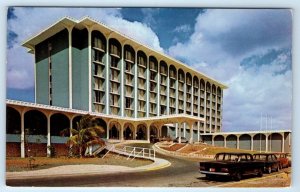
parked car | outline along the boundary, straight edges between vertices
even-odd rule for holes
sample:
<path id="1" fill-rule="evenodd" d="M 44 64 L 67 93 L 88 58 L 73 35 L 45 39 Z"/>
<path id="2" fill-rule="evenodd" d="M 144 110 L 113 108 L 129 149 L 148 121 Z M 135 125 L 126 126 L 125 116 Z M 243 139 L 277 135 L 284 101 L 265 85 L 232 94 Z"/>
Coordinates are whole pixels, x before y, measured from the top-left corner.
<path id="1" fill-rule="evenodd" d="M 275 153 L 275 154 L 277 158 L 280 162 L 280 168 L 286 168 L 290 166 L 291 162 L 289 158 L 288 159 L 288 154 L 286 153 Z"/>
<path id="2" fill-rule="evenodd" d="M 252 174 L 256 175 L 260 177 L 263 175 L 264 163 L 259 161 L 254 160 L 252 155 L 248 153 L 217 153 L 215 156 L 214 161 L 202 162 L 199 163 L 200 167 L 200 173 L 205 174 L 208 179 L 218 176 L 221 177 L 229 177 L 237 181 L 241 180 L 243 175 L 248 175 Z"/>
<path id="3" fill-rule="evenodd" d="M 185 137 L 181 137 L 181 143 L 188 143 L 188 141 Z M 179 143 L 179 137 L 177 137 L 172 141 L 175 143 Z"/>
<path id="4" fill-rule="evenodd" d="M 259 154 L 254 154 L 253 156 L 256 161 L 259 161 L 264 163 L 264 172 L 269 173 L 269 174 L 273 171 L 279 171 L 280 169 L 280 162 L 277 158 L 274 153 L 257 153 Z"/>

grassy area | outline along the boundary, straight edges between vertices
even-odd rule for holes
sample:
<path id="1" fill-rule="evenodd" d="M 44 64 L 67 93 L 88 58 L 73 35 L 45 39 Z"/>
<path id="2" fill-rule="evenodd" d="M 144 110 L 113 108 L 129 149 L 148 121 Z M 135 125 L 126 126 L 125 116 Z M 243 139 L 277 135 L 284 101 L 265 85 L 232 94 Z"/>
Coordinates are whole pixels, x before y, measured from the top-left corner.
<path id="1" fill-rule="evenodd" d="M 215 155 L 216 153 L 223 152 L 244 152 L 254 154 L 252 153 L 257 153 L 257 151 L 246 150 L 242 149 L 237 149 L 231 148 L 219 147 L 203 144 L 192 144 L 194 145 L 188 144 L 184 147 L 181 146 L 184 144 L 174 144 L 176 145 L 172 145 L 166 146 L 162 145 L 161 148 L 171 151 L 177 151 L 181 153 L 185 153 L 187 154 L 191 153 L 207 155 Z"/>
<path id="2" fill-rule="evenodd" d="M 68 165 L 88 164 L 103 165 L 115 165 L 131 167 L 136 167 L 151 164 L 152 162 L 153 161 L 141 159 L 127 160 L 127 157 L 121 156 L 119 156 L 115 154 L 110 153 L 104 158 L 69 158 L 62 157 L 60 158 L 35 157 L 30 168 L 29 163 L 29 158 L 6 158 L 6 171 L 10 172 L 23 171 L 43 169 L 49 168 L 57 166 Z"/>

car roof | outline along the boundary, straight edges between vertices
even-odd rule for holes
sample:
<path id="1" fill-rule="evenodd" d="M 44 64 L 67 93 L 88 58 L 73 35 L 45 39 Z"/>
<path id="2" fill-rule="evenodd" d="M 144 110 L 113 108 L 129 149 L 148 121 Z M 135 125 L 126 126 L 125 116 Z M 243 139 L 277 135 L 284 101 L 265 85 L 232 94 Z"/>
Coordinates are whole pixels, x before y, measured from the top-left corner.
<path id="1" fill-rule="evenodd" d="M 256 154 L 252 154 L 255 155 L 275 155 L 275 153 L 254 153 Z"/>
<path id="2" fill-rule="evenodd" d="M 239 155 L 252 155 L 250 153 L 240 152 L 219 152 L 218 154 L 217 152 L 217 156 L 219 154 L 226 154 Z"/>

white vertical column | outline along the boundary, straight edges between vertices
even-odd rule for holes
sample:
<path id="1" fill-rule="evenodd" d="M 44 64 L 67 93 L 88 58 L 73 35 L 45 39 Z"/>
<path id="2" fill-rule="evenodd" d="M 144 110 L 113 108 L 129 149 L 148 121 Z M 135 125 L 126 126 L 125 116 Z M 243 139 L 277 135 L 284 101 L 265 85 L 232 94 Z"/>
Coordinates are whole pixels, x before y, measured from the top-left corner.
<path id="1" fill-rule="evenodd" d="M 69 108 L 73 109 L 72 108 L 72 102 L 73 104 L 72 99 L 72 32 L 73 26 L 71 27 L 66 28 L 68 29 L 68 33 L 69 49 L 68 53 L 69 55 L 69 64 L 68 62 L 69 66 Z"/>
<path id="2" fill-rule="evenodd" d="M 25 127 L 24 122 L 24 116 L 25 112 L 23 109 L 21 112 L 21 158 L 25 158 L 25 132 L 24 125 Z"/>
<path id="3" fill-rule="evenodd" d="M 150 125 L 147 124 L 146 126 L 147 130 L 147 140 L 150 144 Z"/>
<path id="4" fill-rule="evenodd" d="M 137 51 L 135 54 L 135 58 L 134 73 L 134 117 L 137 118 L 138 116 L 138 68 L 137 55 Z"/>
<path id="5" fill-rule="evenodd" d="M 124 133 L 123 135 L 124 129 L 124 123 L 121 123 L 120 126 L 121 126 L 120 129 L 120 133 L 121 137 L 120 135 L 120 140 L 123 141 L 124 139 Z"/>
<path id="6" fill-rule="evenodd" d="M 149 66 L 150 68 L 149 63 L 149 58 L 151 57 L 147 57 L 146 66 L 147 66 L 146 69 L 146 91 L 147 89 L 146 94 L 146 117 L 149 117 L 149 111 L 150 105 L 149 107 L 150 102 L 150 98 L 149 85 Z"/>
<path id="7" fill-rule="evenodd" d="M 178 123 L 175 123 L 175 137 L 178 137 Z"/>
<path id="8" fill-rule="evenodd" d="M 120 69 L 121 76 L 121 80 L 120 84 L 121 88 L 121 95 L 120 93 L 121 100 L 121 104 L 120 108 L 121 112 L 121 116 L 124 117 L 124 102 L 125 98 L 124 89 L 125 84 L 124 83 L 125 79 L 124 78 L 124 47 L 125 46 L 121 45 L 121 71 Z M 122 134 L 123 136 L 123 133 Z"/>
<path id="9" fill-rule="evenodd" d="M 224 147 L 227 147 L 227 138 L 226 140 L 227 136 L 224 136 Z"/>
<path id="10" fill-rule="evenodd" d="M 265 142 L 266 146 L 266 152 L 268 152 L 268 134 L 266 134 L 266 144 Z"/>
<path id="11" fill-rule="evenodd" d="M 105 86 L 106 90 L 106 114 L 109 114 L 110 108 L 109 97 L 110 99 L 110 93 L 109 89 L 110 83 L 110 74 L 109 76 L 110 68 L 110 60 L 109 56 L 110 58 L 109 51 L 109 38 L 108 36 L 106 43 L 106 57 L 105 70 L 106 74 L 105 72 L 106 77 L 105 75 L 106 79 L 105 77 L 106 87 Z"/>
<path id="12" fill-rule="evenodd" d="M 171 114 L 170 113 L 170 108 L 169 110 L 170 106 L 170 93 L 169 95 L 170 89 L 170 76 L 169 72 L 170 74 L 169 70 L 169 66 L 167 64 L 167 86 L 166 90 L 167 96 L 167 115 Z M 169 126 L 168 129 L 169 131 Z"/>
<path id="13" fill-rule="evenodd" d="M 189 125 L 190 129 L 190 140 L 189 138 L 190 143 L 193 143 L 193 129 L 194 123 L 190 123 Z"/>
<path id="14" fill-rule="evenodd" d="M 178 142 L 181 143 L 181 129 L 182 123 L 178 123 L 179 131 L 179 136 L 178 134 L 179 139 Z"/>
<path id="15" fill-rule="evenodd" d="M 88 87 L 89 93 L 89 112 L 92 112 L 92 71 L 91 73 L 92 68 L 92 64 L 91 47 L 92 47 L 91 44 L 91 35 L 92 29 L 89 27 L 87 27 L 88 33 L 88 72 L 89 70 L 88 75 L 89 76 L 88 79 L 89 89 Z"/>
<path id="16" fill-rule="evenodd" d="M 160 62 L 158 62 L 157 75 L 157 116 L 160 116 Z"/>
<path id="17" fill-rule="evenodd" d="M 285 150 L 285 145 L 284 132 L 282 134 L 282 151 L 284 154 Z"/>
<path id="18" fill-rule="evenodd" d="M 197 140 L 199 143 L 200 139 L 200 121 L 198 121 L 197 126 Z"/>
<path id="19" fill-rule="evenodd" d="M 254 147 L 253 141 L 254 143 L 253 139 L 253 135 L 251 135 L 251 151 L 253 151 L 253 145 Z"/>
<path id="20" fill-rule="evenodd" d="M 107 125 L 107 141 L 109 138 L 109 132 L 110 122 L 108 122 Z"/>
<path id="21" fill-rule="evenodd" d="M 179 98 L 178 95 L 178 83 L 179 85 L 178 80 L 179 80 L 178 75 L 178 73 L 179 75 L 178 70 L 176 70 L 176 76 L 175 80 L 176 78 L 175 83 L 175 114 L 178 114 L 178 103 L 179 105 L 178 98 Z"/>
<path id="22" fill-rule="evenodd" d="M 239 149 L 240 148 L 239 143 L 239 136 L 237 134 L 237 149 Z"/>
<path id="23" fill-rule="evenodd" d="M 206 104 L 207 100 L 206 95 L 207 94 L 206 91 L 206 83 L 203 79 L 204 83 L 204 132 L 205 134 L 207 130 L 205 129 L 207 129 L 206 124 L 207 123 L 206 120 L 207 122 L 206 118 L 207 114 L 206 113 L 207 108 L 206 110 Z"/>
<path id="24" fill-rule="evenodd" d="M 51 146 L 51 137 L 50 130 L 51 132 L 50 127 L 50 122 L 51 114 L 47 114 L 47 157 L 50 157 L 51 155 L 51 151 L 49 147 Z"/>

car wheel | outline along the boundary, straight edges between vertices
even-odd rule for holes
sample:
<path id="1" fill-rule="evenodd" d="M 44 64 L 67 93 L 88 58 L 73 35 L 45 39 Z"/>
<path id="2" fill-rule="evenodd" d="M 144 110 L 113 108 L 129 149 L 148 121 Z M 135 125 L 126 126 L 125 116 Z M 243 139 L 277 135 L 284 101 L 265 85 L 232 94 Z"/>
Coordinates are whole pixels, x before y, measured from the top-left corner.
<path id="1" fill-rule="evenodd" d="M 209 174 L 206 174 L 206 178 L 210 180 L 214 179 L 214 176 Z"/>
<path id="2" fill-rule="evenodd" d="M 268 167 L 267 172 L 269 175 L 272 171 L 272 168 L 270 167 Z"/>
<path id="3" fill-rule="evenodd" d="M 236 181 L 240 181 L 242 177 L 241 173 L 239 172 L 238 171 L 235 175 L 234 180 Z"/>
<path id="4" fill-rule="evenodd" d="M 281 171 L 280 170 L 280 165 L 278 165 L 277 168 L 277 172 Z"/>
<path id="5" fill-rule="evenodd" d="M 263 175 L 263 170 L 261 169 L 260 168 L 257 174 L 258 177 L 262 177 Z"/>

